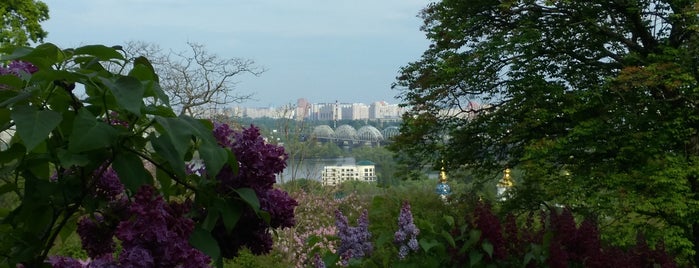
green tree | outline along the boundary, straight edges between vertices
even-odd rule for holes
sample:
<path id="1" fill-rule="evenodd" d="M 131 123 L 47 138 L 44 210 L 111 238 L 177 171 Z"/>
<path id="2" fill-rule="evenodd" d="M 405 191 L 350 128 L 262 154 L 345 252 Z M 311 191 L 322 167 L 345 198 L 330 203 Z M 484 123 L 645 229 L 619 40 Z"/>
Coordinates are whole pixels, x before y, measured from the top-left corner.
<path id="1" fill-rule="evenodd" d="M 29 44 L 29 41 L 36 42 L 41 42 L 48 35 L 39 24 L 49 18 L 49 11 L 47 6 L 43 1 L 29 0 L 10 0 L 0 2 L 0 18 L 2 21 L 0 31 L 0 46 L 11 45 L 17 45 L 21 46 Z"/>
<path id="2" fill-rule="evenodd" d="M 536 209 L 542 204 L 567 204 L 578 213 L 597 217 L 604 227 L 605 240 L 618 244 L 633 242 L 637 230 L 644 233 L 651 241 L 663 240 L 682 257 L 694 256 L 693 264 L 699 264 L 699 119 L 696 112 L 699 99 L 699 5 L 694 1 L 531 1 L 445 0 L 428 5 L 420 14 L 424 21 L 423 29 L 432 43 L 420 59 L 402 68 L 394 88 L 401 90 L 401 98 L 410 109 L 404 116 L 404 124 L 393 148 L 417 164 L 432 163 L 444 159 L 451 168 L 467 166 L 474 169 L 480 178 L 498 179 L 501 171 L 507 167 L 516 168 L 522 172 L 507 206 L 514 209 Z"/>

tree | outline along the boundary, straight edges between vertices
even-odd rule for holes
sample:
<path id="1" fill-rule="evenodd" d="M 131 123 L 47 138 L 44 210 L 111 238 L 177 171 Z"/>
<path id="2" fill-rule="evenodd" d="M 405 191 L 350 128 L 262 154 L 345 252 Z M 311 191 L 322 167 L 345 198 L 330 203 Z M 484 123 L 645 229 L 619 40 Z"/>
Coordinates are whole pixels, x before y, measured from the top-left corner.
<path id="1" fill-rule="evenodd" d="M 3 1 L 0 5 L 0 16 L 2 28 L 0 28 L 0 46 L 11 45 L 28 45 L 29 41 L 36 42 L 41 42 L 46 37 L 47 33 L 39 24 L 49 18 L 49 11 L 47 6 L 44 2 L 35 0 L 26 0 L 24 1 Z"/>
<path id="2" fill-rule="evenodd" d="M 653 241 L 663 240 L 682 257 L 694 256 L 694 265 L 699 263 L 699 121 L 696 108 L 699 101 L 699 8 L 694 1 L 477 1 L 444 0 L 430 5 L 420 13 L 424 21 L 423 29 L 432 43 L 419 60 L 402 68 L 394 86 L 409 109 L 404 116 L 404 124 L 393 148 L 420 163 L 432 163 L 444 159 L 450 168 L 467 167 L 476 170 L 481 178 L 497 179 L 506 167 L 522 170 L 512 197 L 506 205 L 513 209 L 536 209 L 542 204 L 568 204 L 577 213 L 595 217 L 606 227 L 604 239 L 619 244 L 630 243 L 638 229 Z"/>
<path id="3" fill-rule="evenodd" d="M 171 52 L 165 53 L 158 45 L 132 41 L 126 43 L 123 49 L 129 57 L 145 56 L 151 60 L 160 78 L 161 85 L 169 97 L 170 102 L 180 115 L 203 116 L 212 114 L 216 109 L 223 108 L 228 104 L 240 102 L 248 99 L 253 95 L 234 92 L 237 83 L 234 79 L 246 73 L 258 76 L 264 72 L 263 68 L 256 66 L 253 60 L 238 58 L 222 58 L 207 51 L 204 45 L 188 42 L 189 52 Z"/>

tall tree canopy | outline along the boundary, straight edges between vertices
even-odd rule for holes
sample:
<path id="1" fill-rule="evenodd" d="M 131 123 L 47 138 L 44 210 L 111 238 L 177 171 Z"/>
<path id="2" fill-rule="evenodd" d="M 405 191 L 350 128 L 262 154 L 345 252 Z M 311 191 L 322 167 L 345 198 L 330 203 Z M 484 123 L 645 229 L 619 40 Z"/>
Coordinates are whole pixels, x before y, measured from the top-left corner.
<path id="1" fill-rule="evenodd" d="M 29 41 L 36 42 L 41 42 L 47 34 L 39 24 L 49 18 L 48 9 L 47 5 L 41 1 L 33 0 L 6 0 L 0 2 L 0 46 L 9 45 L 17 45 L 21 46 L 29 44 Z"/>
<path id="2" fill-rule="evenodd" d="M 451 168 L 467 166 L 484 175 L 498 173 L 507 167 L 522 171 L 508 204 L 511 208 L 532 209 L 544 204 L 565 204 L 583 215 L 596 217 L 607 229 L 607 240 L 617 243 L 630 243 L 639 229 L 653 242 L 661 239 L 681 256 L 694 256 L 694 263 L 699 264 L 699 108 L 699 4 L 694 0 L 659 1 L 601 0 L 572 1 L 502 0 L 446 0 L 428 5 L 422 12 L 423 30 L 432 43 L 421 58 L 403 67 L 395 85 L 409 110 L 394 148 L 415 161 L 435 163 L 443 158 Z"/>

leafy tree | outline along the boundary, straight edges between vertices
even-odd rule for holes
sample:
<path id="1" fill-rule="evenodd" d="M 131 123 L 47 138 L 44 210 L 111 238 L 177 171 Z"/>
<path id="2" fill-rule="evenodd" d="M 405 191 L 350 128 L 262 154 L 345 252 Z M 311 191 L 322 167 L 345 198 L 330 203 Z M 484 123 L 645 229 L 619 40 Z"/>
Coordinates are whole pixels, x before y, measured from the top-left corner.
<path id="1" fill-rule="evenodd" d="M 0 46 L 11 45 L 28 45 L 29 41 L 36 42 L 41 42 L 47 34 L 39 24 L 49 18 L 49 11 L 47 5 L 41 1 L 33 0 L 15 1 L 11 0 L 0 3 Z"/>
<path id="2" fill-rule="evenodd" d="M 257 65 L 253 60 L 241 58 L 223 58 L 208 51 L 204 45 L 188 41 L 189 51 L 185 52 L 164 52 L 158 45 L 142 42 L 133 41 L 127 42 L 123 49 L 129 58 L 144 56 L 150 59 L 160 78 L 161 85 L 169 97 L 170 102 L 179 115 L 188 115 L 197 117 L 212 115 L 217 109 L 225 107 L 229 104 L 241 102 L 250 98 L 251 94 L 242 94 L 235 91 L 236 83 L 235 79 L 244 74 L 261 75 L 265 70 Z"/>
<path id="3" fill-rule="evenodd" d="M 695 1 L 680 0 L 644 1 L 534 1 L 445 0 L 428 5 L 420 14 L 424 21 L 423 29 L 432 43 L 419 60 L 402 67 L 395 86 L 408 109 L 394 148 L 414 162 L 431 163 L 444 159 L 450 167 L 465 166 L 473 168 L 482 179 L 497 179 L 504 168 L 513 167 L 522 171 L 507 207 L 532 210 L 543 204 L 567 204 L 577 213 L 596 217 L 604 225 L 603 238 L 614 243 L 631 245 L 637 229 L 644 232 L 650 241 L 664 239 L 668 246 L 688 259 L 693 255 L 695 265 L 699 263 L 699 120 L 696 110 L 699 99 L 699 7 Z"/>

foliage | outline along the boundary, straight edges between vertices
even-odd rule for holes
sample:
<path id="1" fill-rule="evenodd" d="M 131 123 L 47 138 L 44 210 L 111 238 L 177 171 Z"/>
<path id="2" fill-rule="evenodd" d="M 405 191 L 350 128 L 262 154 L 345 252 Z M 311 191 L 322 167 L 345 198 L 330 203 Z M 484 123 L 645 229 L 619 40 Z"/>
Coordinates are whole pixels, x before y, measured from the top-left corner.
<path id="1" fill-rule="evenodd" d="M 5 51 L 0 60 L 15 61 L 4 67 L 0 79 L 0 127 L 11 138 L 0 153 L 0 196 L 14 196 L 20 203 L 0 213 L 0 265 L 38 267 L 45 263 L 54 245 L 68 240 L 77 228 L 83 246 L 94 265 L 116 262 L 126 266 L 131 260 L 163 267 L 188 266 L 208 266 L 209 256 L 220 266 L 221 258 L 236 255 L 238 248 L 218 244 L 222 237 L 243 232 L 252 235 L 225 241 L 242 245 L 253 243 L 261 247 L 258 254 L 272 246 L 259 243 L 271 229 L 293 226 L 293 210 L 296 203 L 284 192 L 273 188 L 274 174 L 284 168 L 286 158 L 282 148 L 264 143 L 256 128 L 251 127 L 238 132 L 187 116 L 175 116 L 150 61 L 141 57 L 128 61 L 118 48 L 94 45 L 62 50 L 52 44 L 42 44 L 35 48 L 23 47 Z M 47 260 L 56 266 L 76 264 L 76 259 L 56 256 Z M 113 73 L 104 68 L 107 63 L 120 65 L 129 70 L 127 74 Z M 117 257 L 111 253 L 121 249 Z"/>
<path id="2" fill-rule="evenodd" d="M 47 33 L 39 24 L 49 18 L 49 10 L 47 6 L 44 2 L 36 0 L 28 0 L 26 1 L 3 1 L 0 5 L 0 47 L 4 47 L 10 45 L 24 46 L 29 44 L 29 41 L 36 42 L 41 42 L 46 37 Z"/>
<path id="3" fill-rule="evenodd" d="M 467 166 L 481 179 L 499 179 L 493 176 L 508 167 L 521 170 L 521 177 L 506 208 L 522 212 L 536 210 L 542 204 L 567 204 L 576 214 L 594 218 L 605 228 L 600 232 L 618 245 L 634 245 L 636 230 L 641 230 L 653 242 L 665 240 L 669 249 L 680 253 L 680 260 L 694 257 L 693 264 L 699 263 L 699 177 L 696 166 L 699 155 L 699 143 L 695 103 L 699 100 L 699 57 L 699 9 L 694 1 L 467 1 L 445 0 L 430 5 L 422 11 L 423 29 L 432 43 L 420 59 L 403 67 L 395 85 L 409 111 L 404 115 L 401 133 L 393 147 L 408 166 L 437 165 L 443 159 L 450 169 Z"/>

